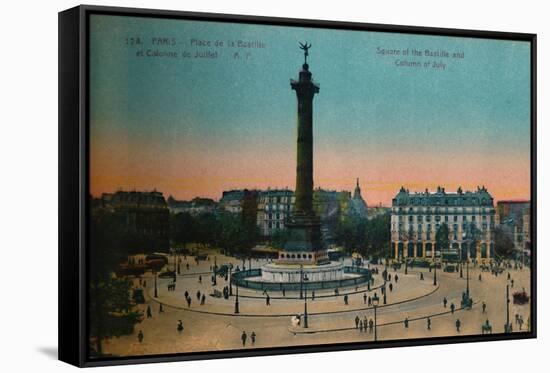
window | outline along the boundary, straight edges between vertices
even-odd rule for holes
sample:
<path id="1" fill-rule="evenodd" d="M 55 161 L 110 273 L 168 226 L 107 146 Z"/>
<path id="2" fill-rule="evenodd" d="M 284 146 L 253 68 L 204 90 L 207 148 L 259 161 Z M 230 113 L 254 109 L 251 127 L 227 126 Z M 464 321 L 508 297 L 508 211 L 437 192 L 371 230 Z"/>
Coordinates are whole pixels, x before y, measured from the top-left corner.
<path id="1" fill-rule="evenodd" d="M 410 222 L 414 221 L 413 220 L 413 215 L 409 215 L 408 220 Z"/>
<path id="2" fill-rule="evenodd" d="M 458 217 L 456 214 L 453 218 L 453 221 L 456 222 L 458 221 Z"/>
<path id="3" fill-rule="evenodd" d="M 438 222 L 441 220 L 441 216 L 437 215 L 435 217 L 435 221 Z"/>
<path id="4" fill-rule="evenodd" d="M 476 216 L 474 215 L 472 215 L 471 220 L 473 222 L 477 221 L 476 220 Z"/>
<path id="5" fill-rule="evenodd" d="M 449 220 L 447 214 L 445 217 L 445 222 L 448 222 Z"/>
<path id="6" fill-rule="evenodd" d="M 419 221 L 421 223 L 423 220 L 423 216 L 421 215 L 417 216 L 418 223 Z"/>

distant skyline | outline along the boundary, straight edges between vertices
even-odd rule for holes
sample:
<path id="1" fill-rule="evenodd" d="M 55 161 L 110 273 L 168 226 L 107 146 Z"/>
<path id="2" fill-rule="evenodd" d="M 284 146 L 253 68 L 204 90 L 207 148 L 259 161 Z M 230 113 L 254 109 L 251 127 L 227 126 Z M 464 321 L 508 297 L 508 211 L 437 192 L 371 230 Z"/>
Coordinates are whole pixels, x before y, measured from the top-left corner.
<path id="1" fill-rule="evenodd" d="M 306 28 L 92 15 L 90 25 L 90 186 L 93 196 L 118 190 L 158 190 L 177 199 L 188 200 L 198 196 L 219 199 L 224 190 L 241 189 L 294 188 L 296 147 L 296 95 L 290 88 L 289 79 L 297 79 L 304 57 L 297 44 L 306 40 L 312 44 L 308 60 L 314 79 L 320 83 L 320 91 L 314 100 L 314 182 L 316 188 L 354 191 L 356 177 L 360 178 L 362 193 L 369 205 L 389 205 L 401 186 L 413 191 L 434 190 L 440 185 L 453 192 L 460 186 L 466 191 L 485 185 L 496 200 L 530 198 L 530 44 L 523 42 Z M 190 39 L 261 41 L 266 48 L 198 48 L 218 51 L 219 58 L 200 59 L 136 58 L 137 46 L 125 45 L 125 38 L 139 36 L 147 43 L 144 49 L 157 49 L 147 44 L 154 37 L 172 37 L 180 43 L 175 47 L 157 47 L 162 50 L 196 50 L 190 45 Z M 464 51 L 464 59 L 449 60 L 444 71 L 395 66 L 395 57 L 377 55 L 377 47 L 406 49 Z M 250 54 L 249 58 L 231 59 L 233 51 Z"/>

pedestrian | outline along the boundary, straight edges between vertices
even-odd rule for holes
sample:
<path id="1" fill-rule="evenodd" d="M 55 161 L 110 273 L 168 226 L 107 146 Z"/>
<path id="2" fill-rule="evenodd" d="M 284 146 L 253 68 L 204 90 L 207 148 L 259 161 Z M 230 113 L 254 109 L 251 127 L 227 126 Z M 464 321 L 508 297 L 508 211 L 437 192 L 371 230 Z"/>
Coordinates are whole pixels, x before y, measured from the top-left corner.
<path id="1" fill-rule="evenodd" d="M 311 300 L 315 300 L 315 291 L 312 291 L 311 294 Z"/>
<path id="2" fill-rule="evenodd" d="M 187 299 L 188 309 L 191 305 L 191 301 L 192 301 L 191 297 L 187 297 Z"/>
<path id="3" fill-rule="evenodd" d="M 270 297 L 267 293 L 266 296 L 266 306 L 270 306 Z"/>
<path id="4" fill-rule="evenodd" d="M 457 332 L 460 332 L 460 329 L 461 323 L 459 319 L 457 319 L 455 323 L 456 328 Z"/>
<path id="5" fill-rule="evenodd" d="M 185 298 L 187 299 L 189 296 L 189 294 L 187 290 L 186 290 L 184 294 Z"/>
<path id="6" fill-rule="evenodd" d="M 359 331 L 362 332 L 363 330 L 363 324 L 362 320 L 359 320 L 357 325 L 356 328 L 356 329 L 359 328 Z"/>
<path id="7" fill-rule="evenodd" d="M 393 284 L 391 283 L 390 282 L 389 287 L 390 292 L 394 291 L 393 290 Z"/>
<path id="8" fill-rule="evenodd" d="M 397 284 L 398 280 L 398 275 L 397 274 L 393 277 L 395 277 L 395 281 Z"/>
<path id="9" fill-rule="evenodd" d="M 372 305 L 372 300 L 370 296 L 368 298 L 368 302 L 367 302 L 369 307 L 373 306 Z"/>
<path id="10" fill-rule="evenodd" d="M 186 269 L 189 270 L 189 263 L 186 263 Z M 200 281 L 200 275 L 199 277 L 199 283 Z"/>
<path id="11" fill-rule="evenodd" d="M 409 327 L 409 321 L 407 316 L 404 321 L 404 325 L 406 329 L 407 328 Z"/>
<path id="12" fill-rule="evenodd" d="M 453 313 L 454 315 L 455 307 L 454 303 L 451 303 L 450 307 L 452 315 Z"/>
<path id="13" fill-rule="evenodd" d="M 253 330 L 251 334 L 250 338 L 251 336 L 251 341 L 252 345 L 254 345 L 256 340 L 256 334 Z"/>
<path id="14" fill-rule="evenodd" d="M 282 294 L 284 298 L 286 296 L 285 291 L 285 290 L 283 287 Z"/>
<path id="15" fill-rule="evenodd" d="M 178 320 L 177 330 L 180 334 L 182 332 L 184 328 L 183 329 L 183 325 L 182 320 Z"/>
<path id="16" fill-rule="evenodd" d="M 243 331 L 241 337 L 243 347 L 245 346 L 247 338 L 247 335 L 245 331 Z"/>
<path id="17" fill-rule="evenodd" d="M 523 322 L 523 318 L 521 315 L 518 321 L 519 321 L 519 330 L 522 330 L 522 326 L 524 321 Z"/>
<path id="18" fill-rule="evenodd" d="M 482 305 L 482 313 L 486 313 L 486 304 L 483 300 Z"/>
<path id="19" fill-rule="evenodd" d="M 359 316 L 356 316 L 355 321 L 356 330 L 358 328 L 360 321 Z"/>
<path id="20" fill-rule="evenodd" d="M 364 315 L 363 322 L 363 329 L 365 333 L 367 331 L 368 321 L 367 317 L 365 316 Z"/>
<path id="21" fill-rule="evenodd" d="M 198 279 L 199 283 L 202 283 L 202 277 L 200 274 Z"/>
<path id="22" fill-rule="evenodd" d="M 159 313 L 164 313 L 163 305 L 161 302 L 159 305 Z"/>
<path id="23" fill-rule="evenodd" d="M 201 293 L 200 290 L 198 290 L 196 296 L 197 296 L 197 300 L 200 301 L 201 297 Z"/>
<path id="24" fill-rule="evenodd" d="M 482 279 L 481 272 L 478 276 L 478 280 L 481 281 L 482 281 Z"/>
<path id="25" fill-rule="evenodd" d="M 513 289 L 514 285 L 514 281 L 515 280 L 511 279 L 511 286 Z"/>
<path id="26" fill-rule="evenodd" d="M 373 329 L 373 327 L 374 323 L 372 319 L 370 319 L 369 322 L 369 333 L 372 333 Z"/>
<path id="27" fill-rule="evenodd" d="M 364 304 L 368 303 L 367 302 L 367 296 L 366 291 L 363 296 Z"/>
<path id="28" fill-rule="evenodd" d="M 424 280 L 423 272 L 420 272 L 420 280 Z"/>
<path id="29" fill-rule="evenodd" d="M 431 319 L 429 316 L 427 319 L 427 329 L 430 330 L 431 330 Z"/>
<path id="30" fill-rule="evenodd" d="M 142 342 L 144 338 L 144 335 L 141 329 L 140 331 L 139 329 L 138 338 L 139 343 L 143 343 Z"/>
<path id="31" fill-rule="evenodd" d="M 444 308 L 448 307 L 447 306 L 448 301 L 446 297 L 444 297 L 443 302 Z"/>
<path id="32" fill-rule="evenodd" d="M 344 295 L 344 301 L 345 305 L 348 305 L 348 295 L 346 295 L 348 294 Z"/>
<path id="33" fill-rule="evenodd" d="M 147 308 L 146 312 L 147 316 L 147 318 L 152 318 L 152 313 L 150 305 L 148 305 Z"/>
<path id="34" fill-rule="evenodd" d="M 201 300 L 200 304 L 203 305 L 205 304 L 205 301 L 206 299 L 204 294 L 202 294 Z"/>
<path id="35" fill-rule="evenodd" d="M 507 274 L 507 279 L 510 280 L 511 278 L 511 276 L 509 272 Z"/>
<path id="36" fill-rule="evenodd" d="M 392 282 L 391 281 L 391 274 L 388 274 L 388 281 Z"/>

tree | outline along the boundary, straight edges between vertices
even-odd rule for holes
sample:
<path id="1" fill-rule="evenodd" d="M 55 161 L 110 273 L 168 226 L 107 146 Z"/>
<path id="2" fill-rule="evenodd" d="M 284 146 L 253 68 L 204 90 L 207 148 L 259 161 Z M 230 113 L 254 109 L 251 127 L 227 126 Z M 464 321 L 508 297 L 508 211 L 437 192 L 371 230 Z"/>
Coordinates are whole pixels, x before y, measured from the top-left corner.
<path id="1" fill-rule="evenodd" d="M 130 298 L 131 283 L 125 279 L 116 278 L 114 273 L 118 265 L 131 254 L 134 243 L 133 236 L 126 231 L 124 225 L 115 214 L 104 212 L 90 219 L 89 288 L 90 336 L 95 337 L 96 343 L 95 348 L 97 355 L 102 355 L 102 342 L 104 338 L 131 333 L 135 324 L 139 321 L 141 314 L 134 309 L 135 305 Z"/>
<path id="2" fill-rule="evenodd" d="M 271 237 L 271 246 L 274 248 L 279 249 L 283 249 L 289 238 L 289 234 L 287 230 L 279 229 L 275 231 L 275 232 Z"/>
<path id="3" fill-rule="evenodd" d="M 390 229 L 391 225 L 389 213 L 383 215 L 379 215 L 367 221 L 365 228 L 365 242 L 364 251 L 360 253 L 365 256 L 379 257 L 386 257 L 389 252 L 389 244 L 391 237 L 391 233 Z"/>
<path id="4" fill-rule="evenodd" d="M 192 242 L 196 239 L 197 225 L 196 220 L 187 212 L 181 212 L 183 213 L 171 214 L 170 219 L 170 238 L 173 244 L 180 245 L 185 249 L 186 244 Z"/>
<path id="5" fill-rule="evenodd" d="M 507 258 L 512 258 L 515 253 L 515 246 L 513 241 L 509 234 L 508 234 L 501 228 L 499 227 L 494 229 L 494 247 L 497 255 Z"/>
<path id="6" fill-rule="evenodd" d="M 443 251 L 447 250 L 449 247 L 450 242 L 449 239 L 449 229 L 446 223 L 442 223 L 436 233 L 436 250 Z"/>

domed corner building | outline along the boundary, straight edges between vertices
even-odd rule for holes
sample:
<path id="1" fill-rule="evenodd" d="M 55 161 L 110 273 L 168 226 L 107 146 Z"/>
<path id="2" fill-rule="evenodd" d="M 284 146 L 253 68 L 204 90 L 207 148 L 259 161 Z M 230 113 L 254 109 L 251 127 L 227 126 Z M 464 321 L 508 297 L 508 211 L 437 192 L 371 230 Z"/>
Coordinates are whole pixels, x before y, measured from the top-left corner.
<path id="1" fill-rule="evenodd" d="M 367 203 L 363 198 L 361 194 L 361 189 L 359 185 L 359 178 L 357 178 L 356 185 L 353 196 L 349 201 L 348 210 L 348 215 L 357 217 L 366 218 L 368 214 Z"/>

